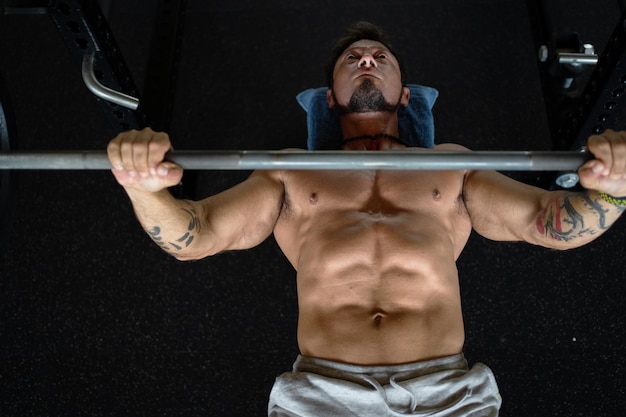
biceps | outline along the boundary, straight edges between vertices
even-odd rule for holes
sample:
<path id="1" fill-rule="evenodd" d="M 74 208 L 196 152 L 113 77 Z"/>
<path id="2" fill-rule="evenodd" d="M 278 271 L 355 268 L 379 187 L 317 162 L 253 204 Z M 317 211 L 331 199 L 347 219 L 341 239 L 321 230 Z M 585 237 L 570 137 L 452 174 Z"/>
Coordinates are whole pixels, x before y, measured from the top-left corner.
<path id="1" fill-rule="evenodd" d="M 496 172 L 477 171 L 469 173 L 465 183 L 464 195 L 468 211 L 475 231 L 488 239 L 500 241 L 526 241 L 532 243 L 538 243 L 538 217 L 542 212 L 542 205 L 541 200 L 546 191 L 529 185 L 521 183 Z"/>
<path id="2" fill-rule="evenodd" d="M 284 197 L 284 188 L 282 182 L 266 173 L 254 173 L 245 181 L 232 188 L 205 200 L 203 205 L 205 214 L 205 222 L 207 230 L 206 236 L 210 238 L 210 243 L 213 248 L 213 252 L 220 252 L 226 250 L 248 249 L 262 243 L 272 232 L 280 213 Z"/>

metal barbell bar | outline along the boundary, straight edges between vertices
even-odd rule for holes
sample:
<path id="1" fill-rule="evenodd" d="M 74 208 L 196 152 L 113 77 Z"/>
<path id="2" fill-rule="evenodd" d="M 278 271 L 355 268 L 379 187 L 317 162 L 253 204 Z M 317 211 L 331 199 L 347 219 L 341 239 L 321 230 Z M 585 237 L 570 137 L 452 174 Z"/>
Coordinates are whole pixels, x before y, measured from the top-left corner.
<path id="1" fill-rule="evenodd" d="M 465 170 L 528 171 L 574 171 L 591 158 L 590 154 L 582 152 L 516 151 L 484 151 L 468 152 L 446 151 L 422 151 L 418 152 L 404 151 L 311 151 L 297 150 L 275 151 L 243 151 L 174 151 L 167 154 L 166 159 L 188 170 L 362 170 Z M 105 151 L 11 151 L 0 153 L 0 170 L 103 170 L 112 169 Z"/>

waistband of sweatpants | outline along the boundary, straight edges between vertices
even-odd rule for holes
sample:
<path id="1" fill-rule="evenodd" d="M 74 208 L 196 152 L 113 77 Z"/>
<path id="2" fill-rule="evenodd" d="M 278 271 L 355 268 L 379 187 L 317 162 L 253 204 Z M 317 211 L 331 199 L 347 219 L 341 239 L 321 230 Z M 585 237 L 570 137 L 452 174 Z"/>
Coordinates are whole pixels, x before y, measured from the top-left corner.
<path id="1" fill-rule="evenodd" d="M 376 379 L 383 383 L 392 376 L 400 374 L 404 375 L 408 378 L 412 378 L 424 375 L 450 370 L 468 370 L 468 365 L 463 353 L 459 354 L 428 360 L 409 363 L 388 365 L 359 365 L 339 362 L 301 355 L 298 356 L 293 366 L 293 372 L 309 372 L 333 378 L 341 378 L 345 379 L 346 375 L 353 375 L 358 378 L 362 374 Z"/>

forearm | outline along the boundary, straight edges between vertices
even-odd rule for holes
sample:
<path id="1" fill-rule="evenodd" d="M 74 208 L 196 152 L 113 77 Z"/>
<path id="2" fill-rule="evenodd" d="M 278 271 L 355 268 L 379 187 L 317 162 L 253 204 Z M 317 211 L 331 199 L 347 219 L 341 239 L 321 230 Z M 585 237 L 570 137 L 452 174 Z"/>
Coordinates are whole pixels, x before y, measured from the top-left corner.
<path id="1" fill-rule="evenodd" d="M 165 189 L 158 192 L 145 192 L 132 190 L 126 190 L 133 205 L 137 218 L 146 232 L 161 249 L 180 260 L 196 259 L 199 257 L 200 235 L 203 231 L 202 222 L 202 208 L 199 203 L 175 198 Z"/>
<path id="2" fill-rule="evenodd" d="M 536 219 L 536 231 L 540 236 L 540 244 L 557 249 L 568 249 L 578 247 L 590 242 L 598 237 L 608 229 L 621 215 L 626 208 L 626 206 L 612 203 L 601 197 L 597 191 L 585 191 L 577 193 L 561 191 L 557 192 L 547 193 L 542 205 L 543 208 Z"/>

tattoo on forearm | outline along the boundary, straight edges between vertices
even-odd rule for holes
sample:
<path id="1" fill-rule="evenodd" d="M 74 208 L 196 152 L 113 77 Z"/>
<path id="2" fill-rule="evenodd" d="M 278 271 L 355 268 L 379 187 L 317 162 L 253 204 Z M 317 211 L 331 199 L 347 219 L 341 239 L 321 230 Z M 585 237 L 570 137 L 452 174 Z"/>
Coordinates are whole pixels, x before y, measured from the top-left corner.
<path id="1" fill-rule="evenodd" d="M 541 234 L 560 241 L 570 241 L 579 238 L 597 234 L 609 228 L 607 216 L 612 208 L 605 208 L 606 204 L 601 202 L 597 199 L 592 199 L 588 193 L 569 193 L 556 196 L 550 200 L 542 212 L 537 218 L 536 223 L 536 227 Z M 618 214 L 622 212 L 623 208 L 616 208 Z M 579 212 L 582 208 L 586 213 L 582 214 Z M 595 224 L 590 224 L 595 217 L 596 221 Z"/>
<path id="2" fill-rule="evenodd" d="M 182 208 L 182 210 L 189 215 L 190 219 L 187 228 L 180 237 L 172 241 L 165 241 L 161 235 L 161 227 L 155 225 L 151 230 L 147 230 L 147 232 L 156 244 L 160 246 L 164 251 L 171 252 L 179 251 L 189 246 L 193 241 L 196 235 L 200 232 L 201 228 L 200 220 L 193 208 L 190 209 Z"/>
<path id="3" fill-rule="evenodd" d="M 550 200 L 537 220 L 537 228 L 541 234 L 548 236 L 555 240 L 564 241 L 569 241 L 582 234 L 589 233 L 589 229 L 585 228 L 584 218 L 576 210 L 572 204 L 568 195 L 563 196 L 556 196 Z M 565 216 L 562 216 L 563 209 Z"/>
<path id="4" fill-rule="evenodd" d="M 607 224 L 606 216 L 609 212 L 609 209 L 605 209 L 601 203 L 597 200 L 592 200 L 586 192 L 584 195 L 585 204 L 598 216 L 598 226 L 600 230 L 605 230 L 609 228 L 611 224 Z"/>

